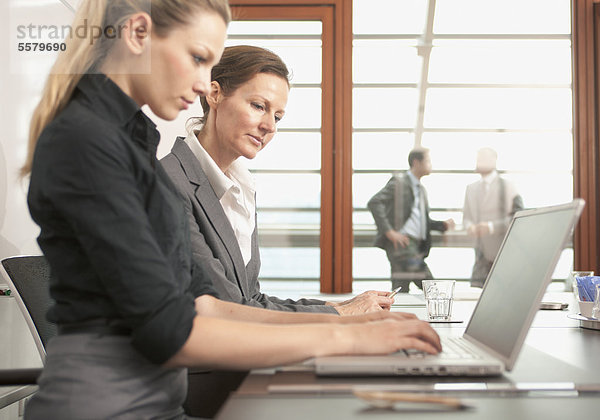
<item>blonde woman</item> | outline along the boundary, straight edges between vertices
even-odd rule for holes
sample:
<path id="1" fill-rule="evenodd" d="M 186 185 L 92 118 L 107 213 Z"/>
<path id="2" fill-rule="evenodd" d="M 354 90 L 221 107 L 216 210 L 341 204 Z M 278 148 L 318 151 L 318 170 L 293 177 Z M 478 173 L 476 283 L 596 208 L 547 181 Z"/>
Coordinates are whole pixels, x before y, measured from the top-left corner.
<path id="1" fill-rule="evenodd" d="M 191 287 L 194 273 L 184 209 L 154 154 L 160 135 L 140 108 L 146 104 L 161 118 L 172 119 L 200 95 L 208 94 L 211 68 L 221 57 L 230 12 L 224 0 L 82 0 L 73 24 L 117 28 L 92 42 L 74 37 L 57 60 L 31 122 L 29 157 L 23 172 L 31 175 L 28 202 L 32 217 L 40 226 L 39 245 L 49 261 L 52 273 L 51 294 L 56 302 L 47 316 L 58 325 L 59 335 L 48 344 L 46 363 L 39 381 L 39 390 L 26 407 L 26 419 L 186 418 L 181 407 L 186 391 L 186 366 L 244 369 L 289 363 L 324 354 L 388 353 L 407 346 L 435 353 L 440 349 L 439 339 L 427 323 L 384 312 L 358 318 L 319 315 L 320 324 L 309 324 L 318 315 L 278 313 L 216 300 L 209 286 L 204 291 Z M 386 317 L 390 319 L 363 322 Z"/>

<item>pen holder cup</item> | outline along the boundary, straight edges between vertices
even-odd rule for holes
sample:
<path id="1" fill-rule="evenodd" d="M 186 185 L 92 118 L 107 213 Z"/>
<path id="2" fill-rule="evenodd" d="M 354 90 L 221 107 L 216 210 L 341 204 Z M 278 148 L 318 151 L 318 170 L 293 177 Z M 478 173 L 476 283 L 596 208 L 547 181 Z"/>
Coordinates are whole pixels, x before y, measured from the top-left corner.
<path id="1" fill-rule="evenodd" d="M 596 290 L 594 303 L 592 309 L 591 317 L 595 319 L 600 319 L 600 284 L 596 284 Z"/>
<path id="2" fill-rule="evenodd" d="M 578 301 L 580 315 L 590 318 L 592 318 L 592 314 L 594 305 L 595 302 L 587 301 Z"/>

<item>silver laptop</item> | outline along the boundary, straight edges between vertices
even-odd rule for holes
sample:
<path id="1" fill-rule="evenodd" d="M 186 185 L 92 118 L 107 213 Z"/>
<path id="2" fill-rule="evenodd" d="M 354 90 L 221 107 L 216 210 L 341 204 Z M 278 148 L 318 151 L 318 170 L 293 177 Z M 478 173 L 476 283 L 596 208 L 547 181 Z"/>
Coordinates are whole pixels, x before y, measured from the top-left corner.
<path id="1" fill-rule="evenodd" d="M 513 368 L 530 327 L 563 249 L 570 239 L 574 228 L 584 207 L 582 198 L 567 204 L 517 212 L 510 225 L 464 335 L 460 337 L 442 337 L 443 352 L 437 355 L 430 355 L 419 352 L 403 351 L 384 356 L 341 356 L 319 357 L 314 360 L 316 374 L 321 375 L 450 375 L 481 376 L 498 375 Z"/>

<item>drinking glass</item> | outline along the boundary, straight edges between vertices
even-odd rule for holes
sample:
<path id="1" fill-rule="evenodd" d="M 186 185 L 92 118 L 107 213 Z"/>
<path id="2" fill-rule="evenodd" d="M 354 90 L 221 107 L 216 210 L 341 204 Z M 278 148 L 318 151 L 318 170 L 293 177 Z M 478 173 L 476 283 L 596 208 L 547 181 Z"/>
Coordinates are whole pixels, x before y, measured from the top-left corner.
<path id="1" fill-rule="evenodd" d="M 451 318 L 453 298 L 455 284 L 455 280 L 424 280 L 422 283 L 428 316 L 429 320 L 448 320 Z"/>

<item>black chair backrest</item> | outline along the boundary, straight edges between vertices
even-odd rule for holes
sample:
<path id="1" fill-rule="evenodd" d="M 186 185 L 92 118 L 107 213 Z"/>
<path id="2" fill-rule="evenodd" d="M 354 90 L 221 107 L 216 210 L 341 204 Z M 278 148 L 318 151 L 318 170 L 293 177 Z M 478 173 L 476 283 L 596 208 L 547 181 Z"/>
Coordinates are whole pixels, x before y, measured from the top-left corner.
<path id="1" fill-rule="evenodd" d="M 15 297 L 30 328 L 43 361 L 45 358 L 45 347 L 50 339 L 57 335 L 57 326 L 46 319 L 46 314 L 53 302 L 50 296 L 49 291 L 50 268 L 44 256 L 21 256 L 2 259 L 2 266 L 8 276 L 7 280 L 12 291 L 16 292 Z"/>
<path id="2" fill-rule="evenodd" d="M 0 369 L 0 386 L 7 386 L 30 385 L 36 384 L 37 380 L 42 372 L 42 368 L 21 368 L 19 369 Z M 0 408 L 6 407 L 4 406 L 2 401 L 0 401 Z"/>

